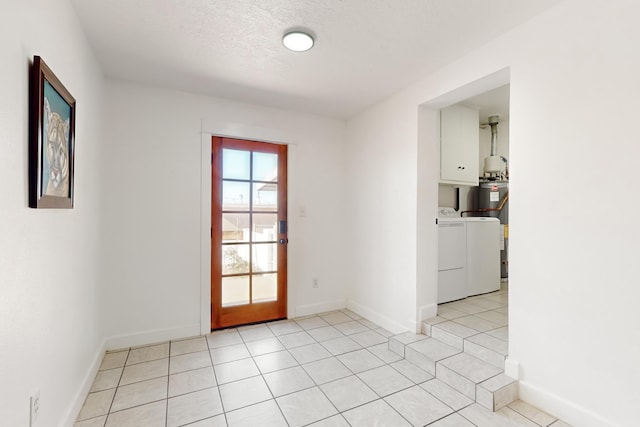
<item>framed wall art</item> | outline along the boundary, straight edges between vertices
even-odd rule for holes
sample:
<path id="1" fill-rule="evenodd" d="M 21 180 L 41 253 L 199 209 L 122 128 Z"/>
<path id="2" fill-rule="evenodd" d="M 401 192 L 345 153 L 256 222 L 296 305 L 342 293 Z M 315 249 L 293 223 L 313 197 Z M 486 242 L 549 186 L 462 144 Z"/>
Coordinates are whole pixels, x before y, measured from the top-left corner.
<path id="1" fill-rule="evenodd" d="M 29 178 L 29 206 L 33 208 L 73 208 L 74 198 L 74 171 L 76 102 L 74 98 L 40 57 L 35 55 L 31 71 L 30 93 Z"/>

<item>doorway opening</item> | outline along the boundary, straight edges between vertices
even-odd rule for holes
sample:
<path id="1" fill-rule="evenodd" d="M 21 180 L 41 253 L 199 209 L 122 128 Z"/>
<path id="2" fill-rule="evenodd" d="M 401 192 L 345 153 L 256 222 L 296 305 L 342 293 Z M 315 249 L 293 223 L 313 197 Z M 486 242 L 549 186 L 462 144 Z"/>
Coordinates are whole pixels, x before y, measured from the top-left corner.
<path id="1" fill-rule="evenodd" d="M 466 219 L 462 217 L 461 212 L 474 209 L 469 198 L 469 188 L 478 186 L 483 169 L 484 159 L 490 152 L 491 127 L 480 129 L 480 124 L 489 121 L 480 119 L 481 109 L 487 101 L 482 99 L 482 95 L 498 99 L 493 92 L 502 90 L 507 96 L 501 112 L 497 110 L 498 105 L 488 109 L 487 114 L 502 113 L 504 121 L 499 127 L 501 136 L 508 138 L 509 134 L 508 123 L 510 111 L 510 68 L 504 68 L 454 88 L 450 91 L 427 101 L 419 106 L 418 141 L 418 259 L 424 260 L 422 267 L 418 269 L 418 316 L 423 322 L 423 330 L 433 337 L 440 337 L 448 344 L 458 348 L 474 349 L 491 355 L 491 362 L 513 377 L 515 365 L 508 360 L 508 282 L 501 280 L 499 253 L 492 265 L 495 277 L 493 285 L 496 290 L 469 293 L 464 282 L 462 294 L 446 302 L 439 300 L 439 282 L 440 270 L 455 267 L 440 265 L 439 245 L 440 206 L 453 211 L 454 218 L 442 222 L 451 226 L 446 231 L 461 230 L 465 231 L 449 234 L 456 238 L 463 262 L 459 263 L 453 252 L 447 254 L 450 260 L 455 259 L 457 268 L 466 268 L 466 228 L 456 223 L 465 224 Z M 448 150 L 449 159 L 443 159 L 441 110 L 460 104 L 475 110 L 476 122 L 460 131 L 464 135 L 470 135 L 472 130 L 476 133 L 471 150 L 459 145 Z M 464 280 L 468 273 L 464 271 L 449 275 L 449 279 Z M 469 119 L 467 112 L 460 111 L 458 120 Z M 500 238 L 499 226 L 493 235 L 496 240 Z M 443 177 L 443 162 L 450 167 Z M 454 163 L 454 159 L 462 159 L 460 164 Z M 498 152 L 508 158 L 508 152 Z M 499 221 L 493 217 L 490 222 Z M 474 171 L 469 175 L 469 167 Z"/>
<path id="2" fill-rule="evenodd" d="M 438 187 L 438 299 L 437 318 L 431 326 L 437 334 L 443 331 L 452 331 L 464 344 L 465 350 L 504 370 L 508 353 L 508 237 L 509 223 L 508 210 L 509 188 L 509 104 L 510 85 L 506 84 L 445 106 L 440 110 L 441 118 L 440 138 L 441 162 L 440 181 Z M 444 232 L 454 223 L 460 226 L 462 244 L 458 244 L 458 263 L 443 263 L 444 259 L 452 258 L 453 240 Z"/>

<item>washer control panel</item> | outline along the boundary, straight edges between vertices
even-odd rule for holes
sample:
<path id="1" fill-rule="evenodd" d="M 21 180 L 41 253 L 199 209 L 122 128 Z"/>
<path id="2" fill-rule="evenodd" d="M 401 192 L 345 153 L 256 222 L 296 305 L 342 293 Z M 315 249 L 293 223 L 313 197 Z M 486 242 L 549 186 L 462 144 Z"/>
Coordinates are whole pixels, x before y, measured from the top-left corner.
<path id="1" fill-rule="evenodd" d="M 459 212 L 454 209 L 455 208 L 447 207 L 439 207 L 438 210 L 438 217 L 441 218 L 454 218 L 458 217 L 459 219 L 460 215 Z"/>

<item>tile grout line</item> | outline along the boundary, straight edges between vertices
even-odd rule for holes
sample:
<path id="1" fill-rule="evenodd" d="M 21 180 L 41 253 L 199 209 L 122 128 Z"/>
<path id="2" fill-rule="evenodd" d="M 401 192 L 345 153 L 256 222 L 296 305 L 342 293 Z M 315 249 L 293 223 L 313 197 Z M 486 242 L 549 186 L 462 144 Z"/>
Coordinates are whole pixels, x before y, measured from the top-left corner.
<path id="1" fill-rule="evenodd" d="M 108 422 L 111 414 L 111 410 L 115 401 L 116 396 L 120 387 L 120 384 L 124 375 L 125 370 L 127 365 L 126 363 L 128 360 L 131 353 L 131 348 L 128 348 L 126 357 L 122 368 L 122 372 L 119 379 L 115 389 L 114 395 L 112 399 L 111 403 L 107 412 L 107 416 L 105 420 L 105 427 Z"/>
<path id="2" fill-rule="evenodd" d="M 332 355 L 327 358 L 332 357 L 336 359 L 338 363 L 339 363 L 352 374 L 346 377 L 337 379 L 323 384 L 318 384 L 312 377 L 311 379 L 314 384 L 314 386 L 299 390 L 278 397 L 281 397 L 297 393 L 298 392 L 312 389 L 317 388 L 325 397 L 333 407 L 336 411 L 336 414 L 331 415 L 325 418 L 319 420 L 315 420 L 311 423 L 317 422 L 330 418 L 339 414 L 343 419 L 342 413 L 335 405 L 331 400 L 326 394 L 322 388 L 322 385 L 325 385 L 335 381 L 338 381 L 342 379 L 347 378 L 352 376 L 363 382 L 363 384 L 377 396 L 379 396 L 375 391 L 371 390 L 369 386 L 358 377 L 356 373 L 346 366 L 344 364 L 338 357 L 340 355 Z M 287 423 L 289 424 L 276 398 L 268 384 L 264 378 L 265 374 L 260 371 L 263 378 L 272 395 L 273 399 L 276 403 Z M 321 343 L 316 340 L 312 335 L 311 337 L 314 341 L 314 343 L 307 344 L 302 346 L 292 347 L 290 348 L 299 348 L 311 345 L 320 344 L 324 348 Z M 300 367 L 306 372 L 303 365 L 299 363 L 299 361 L 290 353 L 290 349 L 285 346 L 285 350 L 290 354 L 297 363 L 299 367 Z M 355 350 L 348 352 L 342 354 L 347 354 L 353 352 L 362 350 L 367 348 L 363 347 L 361 349 Z M 281 371 L 285 369 L 290 369 L 285 367 L 284 369 L 280 369 L 272 372 Z M 309 329 L 304 331 L 310 336 L 308 331 L 313 329 Z M 349 409 L 350 410 L 363 405 L 359 405 Z M 366 330 L 372 330 L 365 325 L 362 325 L 368 329 Z M 347 336 L 343 331 L 339 330 L 345 336 Z M 370 352 L 369 353 L 374 357 L 378 358 Z M 321 360 L 326 360 L 324 359 L 318 359 Z M 346 321 L 342 323 L 347 323 Z M 380 360 L 382 361 L 384 365 L 384 361 Z M 308 363 L 313 363 L 312 361 Z M 325 348 L 327 351 L 329 350 Z M 313 328 L 316 329 L 318 328 Z M 254 362 L 255 364 L 255 359 Z M 369 403 L 371 402 L 366 402 Z"/>
<path id="3" fill-rule="evenodd" d="M 283 418 L 289 427 L 290 425 L 283 412 L 266 380 L 265 381 L 264 375 L 256 362 L 254 357 L 249 350 L 250 356 L 254 365 L 258 368 L 259 376 L 262 380 L 266 386 L 271 396 Z M 286 350 L 286 346 L 284 344 L 274 332 L 267 326 L 267 328 L 274 336 Z M 248 351 L 247 342 L 240 332 L 238 331 L 241 339 L 245 347 Z M 238 410 L 251 406 L 253 405 L 248 405 L 244 407 L 235 409 Z M 228 426 L 228 421 L 226 417 L 226 411 L 225 413 L 225 420 Z M 272 354 L 271 352 L 267 354 Z M 294 356 L 290 355 L 292 358 Z"/>
<path id="4" fill-rule="evenodd" d="M 226 424 L 228 425 L 228 422 L 226 412 L 224 409 L 224 403 L 222 399 L 222 395 L 220 389 L 220 385 L 215 371 L 215 367 L 213 359 L 212 350 L 208 337 L 211 333 L 204 336 L 209 356 L 211 363 L 211 368 L 216 386 L 218 395 L 218 399 L 219 397 L 223 416 Z M 216 416 L 218 415 L 214 415 L 214 417 Z"/>
<path id="5" fill-rule="evenodd" d="M 138 404 L 118 411 L 112 412 L 111 406 L 107 415 L 117 412 L 120 412 L 158 402 L 165 400 L 167 403 L 167 407 L 165 413 L 165 424 L 168 424 L 168 401 L 169 399 L 168 392 L 170 376 L 171 356 L 171 348 L 173 341 L 170 340 L 165 342 L 153 344 L 154 345 L 139 347 L 142 348 L 168 344 L 169 348 L 169 356 L 165 358 L 153 359 L 151 360 L 130 365 L 127 365 L 125 360 L 125 367 L 130 366 L 135 366 L 140 364 L 159 360 L 168 359 L 167 376 L 167 394 L 166 398 L 160 399 Z M 165 375 L 161 376 L 139 381 L 124 385 L 117 385 L 117 390 L 121 387 L 132 385 L 165 377 Z M 214 387 L 205 387 L 205 388 L 181 394 L 180 396 L 182 396 Z M 196 368 L 176 373 L 180 374 L 197 370 L 203 368 Z M 199 351 L 192 351 L 192 352 L 181 354 L 179 356 L 196 353 Z M 200 337 L 206 340 L 206 336 L 202 336 Z M 124 375 L 124 370 L 120 377 Z M 129 359 L 129 353 L 126 358 Z"/>
<path id="6" fill-rule="evenodd" d="M 525 414 L 510 406 L 513 402 L 505 406 L 517 413 L 528 420 L 537 425 L 541 427 L 550 427 L 559 420 L 559 419 L 552 415 L 548 414 L 545 412 L 535 407 L 534 408 L 538 410 L 538 411 L 547 415 L 555 419 L 551 423 L 546 426 L 537 422 L 526 415 Z M 532 406 L 533 408 L 533 405 L 529 405 Z"/>
<path id="7" fill-rule="evenodd" d="M 169 344 L 168 352 L 167 375 L 166 405 L 165 408 L 165 427 L 168 427 L 169 413 L 169 390 L 170 382 L 171 360 L 171 352 L 173 343 L 170 339 Z"/>

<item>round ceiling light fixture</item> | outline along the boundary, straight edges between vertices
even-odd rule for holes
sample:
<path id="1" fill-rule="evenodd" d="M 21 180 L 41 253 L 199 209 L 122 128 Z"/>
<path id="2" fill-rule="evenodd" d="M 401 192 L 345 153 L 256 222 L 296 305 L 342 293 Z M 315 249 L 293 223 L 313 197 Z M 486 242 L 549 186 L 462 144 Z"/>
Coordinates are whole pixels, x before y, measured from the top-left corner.
<path id="1" fill-rule="evenodd" d="M 286 48 L 292 51 L 299 52 L 303 52 L 308 50 L 312 48 L 314 44 L 314 37 L 307 32 L 299 30 L 293 30 L 285 33 L 282 40 L 283 43 Z"/>

